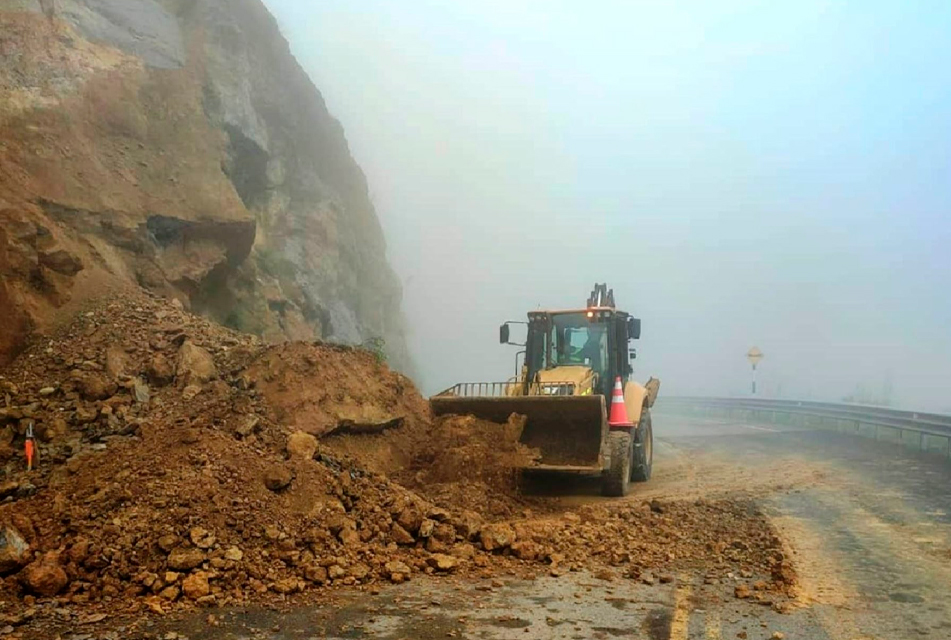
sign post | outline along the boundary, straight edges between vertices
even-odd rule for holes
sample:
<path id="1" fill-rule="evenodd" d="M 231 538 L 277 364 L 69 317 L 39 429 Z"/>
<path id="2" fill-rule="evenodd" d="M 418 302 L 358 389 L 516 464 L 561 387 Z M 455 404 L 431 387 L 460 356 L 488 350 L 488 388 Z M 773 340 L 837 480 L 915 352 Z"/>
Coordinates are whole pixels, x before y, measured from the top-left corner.
<path id="1" fill-rule="evenodd" d="M 749 362 L 750 362 L 752 369 L 752 382 L 751 387 L 752 395 L 756 395 L 756 372 L 757 364 L 763 359 L 764 355 L 760 349 L 754 346 L 750 349 L 746 355 Z"/>

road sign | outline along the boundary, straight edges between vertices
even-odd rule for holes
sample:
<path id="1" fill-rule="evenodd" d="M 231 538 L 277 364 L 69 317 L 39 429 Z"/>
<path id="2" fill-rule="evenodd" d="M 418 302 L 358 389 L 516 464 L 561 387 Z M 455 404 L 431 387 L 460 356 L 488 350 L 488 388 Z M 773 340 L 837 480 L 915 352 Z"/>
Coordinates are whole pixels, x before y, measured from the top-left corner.
<path id="1" fill-rule="evenodd" d="M 758 363 L 763 359 L 764 355 L 762 351 L 757 347 L 753 346 L 748 352 L 746 356 L 752 367 L 752 374 L 751 389 L 752 395 L 756 396 L 756 368 Z"/>
<path id="2" fill-rule="evenodd" d="M 751 364 L 753 369 L 755 370 L 758 363 L 763 359 L 764 355 L 759 348 L 754 346 L 749 350 L 747 354 L 747 358 Z"/>

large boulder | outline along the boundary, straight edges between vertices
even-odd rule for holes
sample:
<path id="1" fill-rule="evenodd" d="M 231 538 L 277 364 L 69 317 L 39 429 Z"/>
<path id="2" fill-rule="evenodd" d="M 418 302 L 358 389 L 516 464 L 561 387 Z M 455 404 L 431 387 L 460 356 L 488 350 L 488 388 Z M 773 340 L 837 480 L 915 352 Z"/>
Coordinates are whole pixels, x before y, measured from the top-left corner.
<path id="1" fill-rule="evenodd" d="M 186 340 L 179 349 L 176 371 L 176 377 L 181 381 L 183 385 L 200 384 L 217 378 L 218 374 L 212 355 L 206 350 L 190 341 Z"/>

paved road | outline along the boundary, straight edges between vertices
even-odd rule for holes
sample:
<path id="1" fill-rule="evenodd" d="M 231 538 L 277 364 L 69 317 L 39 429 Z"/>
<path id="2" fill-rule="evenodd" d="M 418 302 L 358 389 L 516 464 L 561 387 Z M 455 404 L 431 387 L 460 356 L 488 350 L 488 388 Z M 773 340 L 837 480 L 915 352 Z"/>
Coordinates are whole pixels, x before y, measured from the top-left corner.
<path id="1" fill-rule="evenodd" d="M 208 626 L 205 613 L 180 620 L 166 620 L 122 637 L 162 637 L 171 630 L 192 639 L 257 638 L 279 640 L 318 638 L 442 639 L 563 638 L 574 640 L 621 637 L 665 640 L 742 638 L 765 639 L 780 631 L 787 639 L 856 640 L 951 637 L 951 465 L 918 458 L 882 444 L 823 431 L 659 415 L 654 420 L 657 437 L 654 480 L 638 487 L 631 499 L 745 493 L 760 500 L 793 553 L 801 579 L 800 607 L 788 615 L 732 597 L 730 584 L 708 585 L 697 575 L 678 575 L 672 584 L 647 587 L 625 579 L 606 583 L 582 572 L 552 579 L 469 582 L 450 578 L 414 580 L 411 584 L 383 589 L 377 596 L 342 593 L 336 607 L 302 609 L 292 613 L 261 610 L 218 612 L 215 627 Z M 596 481 L 587 492 L 563 498 L 568 503 L 599 500 Z"/>
<path id="2" fill-rule="evenodd" d="M 794 551 L 802 585 L 801 599 L 819 629 L 804 637 L 843 639 L 951 638 L 951 466 L 944 462 L 920 458 L 891 445 L 834 433 L 770 425 L 752 425 L 728 421 L 670 418 L 663 422 L 668 427 L 659 446 L 676 459 L 701 460 L 700 468 L 722 457 L 736 462 L 736 475 L 756 474 L 752 489 L 763 488 L 762 499 L 784 539 Z M 732 484 L 729 473 L 695 479 L 699 487 Z M 772 491 L 772 481 L 788 490 Z"/>

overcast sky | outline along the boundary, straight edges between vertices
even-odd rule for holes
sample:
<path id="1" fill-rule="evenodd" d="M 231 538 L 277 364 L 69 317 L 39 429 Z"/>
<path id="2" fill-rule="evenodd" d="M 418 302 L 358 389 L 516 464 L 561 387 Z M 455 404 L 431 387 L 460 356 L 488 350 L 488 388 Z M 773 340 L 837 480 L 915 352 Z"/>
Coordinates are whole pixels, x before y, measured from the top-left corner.
<path id="1" fill-rule="evenodd" d="M 619 305 L 644 319 L 636 377 L 660 376 L 664 393 L 725 395 L 747 393 L 750 371 L 743 354 L 754 344 L 762 349 L 761 389 L 766 395 L 837 400 L 862 386 L 872 393 L 891 383 L 899 406 L 951 409 L 951 2 L 853 1 L 579 2 L 494 0 L 464 3 L 415 0 L 267 0 L 297 56 L 343 124 L 354 155 L 364 169 L 388 240 L 390 258 L 404 284 L 405 308 L 423 390 L 431 393 L 460 380 L 501 380 L 513 372 L 515 348 L 497 345 L 497 325 L 536 307 L 581 306 L 595 280 L 613 285 Z"/>

